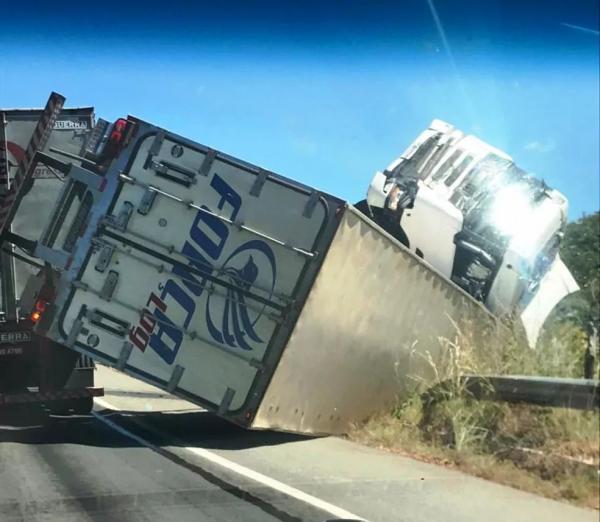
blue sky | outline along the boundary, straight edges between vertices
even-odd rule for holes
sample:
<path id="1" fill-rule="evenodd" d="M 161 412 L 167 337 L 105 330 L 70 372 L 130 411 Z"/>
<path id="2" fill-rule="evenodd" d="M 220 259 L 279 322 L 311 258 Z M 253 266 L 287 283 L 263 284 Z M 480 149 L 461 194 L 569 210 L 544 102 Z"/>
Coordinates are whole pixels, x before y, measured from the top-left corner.
<path id="1" fill-rule="evenodd" d="M 507 0 L 500 2 L 433 1 L 316 3 L 309 0 L 302 2 L 233 2 L 220 4 L 197 2 L 144 2 L 144 7 L 106 2 L 86 6 L 81 3 L 56 11 L 50 2 L 3 5 L 3 11 L 10 21 L 0 35 L 0 107 L 41 106 L 52 89 L 66 95 L 69 106 L 94 105 L 98 115 L 110 120 L 130 113 L 191 138 L 354 202 L 363 197 L 373 172 L 393 161 L 433 118 L 442 118 L 510 153 L 518 164 L 568 195 L 571 219 L 599 209 L 599 157 L 598 2 L 576 0 L 555 5 Z"/>

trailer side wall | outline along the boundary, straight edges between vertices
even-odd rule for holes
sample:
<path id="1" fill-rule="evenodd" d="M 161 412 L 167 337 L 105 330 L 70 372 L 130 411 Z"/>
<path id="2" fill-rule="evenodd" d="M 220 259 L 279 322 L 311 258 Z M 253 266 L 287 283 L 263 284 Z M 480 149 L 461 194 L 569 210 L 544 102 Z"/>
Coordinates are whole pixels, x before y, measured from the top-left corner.
<path id="1" fill-rule="evenodd" d="M 362 420 L 390 405 L 418 379 L 432 379 L 432 362 L 439 361 L 442 348 L 441 338 L 454 339 L 458 328 L 475 330 L 479 337 L 479 345 L 498 331 L 497 321 L 482 306 L 411 253 L 397 241 L 353 208 L 347 207 L 337 232 L 253 422 L 254 428 L 271 428 L 304 433 L 332 433 L 345 431 L 350 423 Z"/>

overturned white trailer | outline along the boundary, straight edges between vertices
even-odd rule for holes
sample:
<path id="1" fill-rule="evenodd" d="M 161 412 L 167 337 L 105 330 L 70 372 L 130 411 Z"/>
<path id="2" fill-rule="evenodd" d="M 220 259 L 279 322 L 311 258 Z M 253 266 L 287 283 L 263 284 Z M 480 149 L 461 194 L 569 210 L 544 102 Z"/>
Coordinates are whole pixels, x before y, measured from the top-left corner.
<path id="1" fill-rule="evenodd" d="M 31 279 L 21 302 L 36 314 L 38 333 L 251 428 L 273 428 L 304 433 L 336 433 L 392 403 L 416 374 L 426 379 L 431 370 L 424 356 L 439 357 L 441 337 L 454 337 L 456 325 L 470 324 L 483 339 L 496 329 L 495 319 L 482 305 L 346 202 L 179 136 L 130 116 L 111 125 L 100 121 L 86 154 L 88 160 L 80 165 L 47 157 L 39 158 L 65 175 L 66 183 L 41 235 L 22 241 L 52 270 Z"/>

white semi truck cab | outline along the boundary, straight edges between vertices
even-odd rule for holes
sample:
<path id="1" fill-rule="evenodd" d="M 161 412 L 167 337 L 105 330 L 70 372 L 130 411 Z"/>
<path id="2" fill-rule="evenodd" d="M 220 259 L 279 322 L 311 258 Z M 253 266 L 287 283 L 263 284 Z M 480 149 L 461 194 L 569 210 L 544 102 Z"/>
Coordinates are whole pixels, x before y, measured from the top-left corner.
<path id="1" fill-rule="evenodd" d="M 542 325 L 556 304 L 568 294 L 578 290 L 576 282 L 558 255 L 558 248 L 567 216 L 568 201 L 563 195 L 519 168 L 507 154 L 439 120 L 434 120 L 403 154 L 382 172 L 377 172 L 370 183 L 366 201 L 356 205 L 425 261 L 483 303 L 496 316 L 520 316 L 531 346 L 535 346 Z"/>

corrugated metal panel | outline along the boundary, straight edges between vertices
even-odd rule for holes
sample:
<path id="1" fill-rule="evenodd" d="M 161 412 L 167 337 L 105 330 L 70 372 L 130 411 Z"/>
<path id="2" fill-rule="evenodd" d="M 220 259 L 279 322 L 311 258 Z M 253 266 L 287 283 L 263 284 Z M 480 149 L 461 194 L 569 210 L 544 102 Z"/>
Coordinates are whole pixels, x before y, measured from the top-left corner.
<path id="1" fill-rule="evenodd" d="M 456 333 L 455 324 L 463 327 L 470 322 L 481 336 L 489 335 L 498 328 L 495 319 L 477 302 L 416 257 L 390 236 L 350 207 L 344 215 L 336 235 L 253 422 L 254 428 L 272 428 L 305 433 L 332 433 L 345 431 L 351 422 L 361 420 L 393 403 L 399 394 L 414 384 L 413 376 L 426 380 L 432 376 L 432 367 L 427 361 L 428 353 L 434 362 L 440 355 L 440 337 L 453 338 Z"/>

